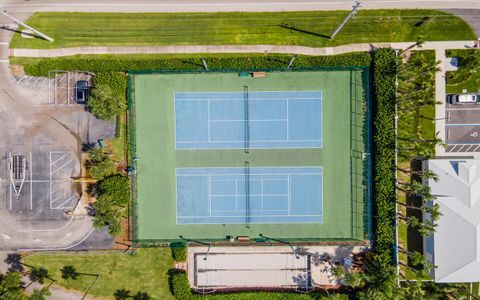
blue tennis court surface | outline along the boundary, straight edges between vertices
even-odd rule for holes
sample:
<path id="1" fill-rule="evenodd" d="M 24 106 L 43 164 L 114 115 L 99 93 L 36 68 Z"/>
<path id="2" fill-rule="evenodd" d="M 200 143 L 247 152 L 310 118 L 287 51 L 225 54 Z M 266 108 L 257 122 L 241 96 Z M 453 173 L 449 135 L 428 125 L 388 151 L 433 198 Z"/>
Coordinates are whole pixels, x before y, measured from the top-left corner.
<path id="1" fill-rule="evenodd" d="M 323 175 L 321 167 L 254 167 L 250 168 L 176 168 L 177 208 L 177 224 L 229 224 L 252 223 L 322 223 L 322 207 Z"/>
<path id="2" fill-rule="evenodd" d="M 175 94 L 176 149 L 235 149 L 244 148 L 248 140 L 248 148 L 322 148 L 322 91 L 308 91 L 278 92 L 184 92 Z"/>

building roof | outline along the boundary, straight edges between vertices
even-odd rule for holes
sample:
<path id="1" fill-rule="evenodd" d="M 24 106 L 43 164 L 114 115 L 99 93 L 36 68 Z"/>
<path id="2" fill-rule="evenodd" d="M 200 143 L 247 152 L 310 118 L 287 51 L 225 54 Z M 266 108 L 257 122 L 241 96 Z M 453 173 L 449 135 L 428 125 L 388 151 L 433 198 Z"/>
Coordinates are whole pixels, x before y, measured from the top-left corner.
<path id="1" fill-rule="evenodd" d="M 441 214 L 436 231 L 433 236 L 434 250 L 433 262 L 437 267 L 434 271 L 435 282 L 480 282 L 480 231 L 479 227 L 480 221 L 480 160 L 467 159 L 463 160 L 436 159 L 428 161 L 428 168 L 438 175 L 438 182 L 430 179 L 428 184 L 431 188 L 431 192 L 435 197 L 435 202 L 439 204 Z"/>

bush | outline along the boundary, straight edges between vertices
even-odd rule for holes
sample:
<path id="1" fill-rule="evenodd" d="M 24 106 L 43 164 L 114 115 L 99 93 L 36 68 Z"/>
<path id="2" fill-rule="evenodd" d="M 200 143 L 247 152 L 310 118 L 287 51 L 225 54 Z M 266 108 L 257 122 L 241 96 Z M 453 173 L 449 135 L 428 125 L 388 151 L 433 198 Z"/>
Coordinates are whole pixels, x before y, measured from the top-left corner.
<path id="1" fill-rule="evenodd" d="M 90 112 L 98 118 L 104 120 L 111 120 L 116 116 L 122 114 L 126 109 L 126 104 L 123 97 L 122 98 L 117 95 L 115 95 L 110 86 L 106 84 L 97 84 L 99 85 L 94 85 L 91 91 L 91 95 L 87 103 L 87 107 Z"/>
<path id="2" fill-rule="evenodd" d="M 125 72 L 129 70 L 203 70 L 204 68 L 199 56 L 189 57 L 173 57 L 169 55 L 99 55 L 95 56 L 87 55 L 80 55 L 67 57 L 29 59 L 25 66 L 25 71 L 28 75 L 37 76 L 47 76 L 49 70 L 88 70 L 96 74 L 94 84 L 103 83 L 112 87 L 124 84 L 120 78 L 124 75 L 118 72 Z M 220 54 L 205 55 L 210 69 L 269 68 L 286 68 L 292 56 L 275 54 L 269 55 L 257 54 L 242 56 L 236 56 Z M 298 56 L 294 64 L 295 68 L 318 67 L 359 66 L 369 66 L 371 62 L 371 56 L 365 52 L 360 52 L 331 56 Z M 18 57 L 12 63 L 17 62 L 23 64 L 24 58 Z"/>
<path id="3" fill-rule="evenodd" d="M 87 164 L 87 168 L 92 178 L 99 180 L 101 180 L 106 177 L 111 175 L 115 173 L 114 167 L 114 163 L 103 151 L 103 149 L 93 148 L 88 151 L 89 158 Z"/>
<path id="4" fill-rule="evenodd" d="M 93 219 L 93 223 L 94 227 L 98 228 L 102 228 L 107 225 L 110 234 L 114 236 L 118 235 L 121 231 L 121 224 L 120 226 L 121 218 L 120 208 L 110 201 L 110 199 L 100 196 L 93 205 L 93 209 L 95 210 L 95 214 Z"/>
<path id="5" fill-rule="evenodd" d="M 374 95 L 376 106 L 374 121 L 374 177 L 375 183 L 374 187 L 375 233 L 375 259 L 381 271 L 390 269 L 393 264 L 395 236 L 395 207 L 396 197 L 394 159 L 395 161 L 395 127 L 394 123 L 396 98 L 395 93 L 396 61 L 395 55 L 393 49 L 379 49 L 374 54 L 373 68 L 374 70 Z"/>
<path id="6" fill-rule="evenodd" d="M 314 299 L 318 300 L 329 299 L 345 300 L 349 299 L 348 295 L 342 294 L 335 294 L 331 291 L 329 296 L 322 293 L 316 292 L 312 292 L 308 294 L 303 294 L 292 292 L 236 292 L 210 294 L 204 295 L 193 293 L 189 284 L 187 276 L 185 272 L 170 272 L 170 282 L 172 293 L 176 299 L 186 300 L 193 299 L 229 300 L 262 300 L 266 299 L 271 300 L 303 300 Z"/>
<path id="7" fill-rule="evenodd" d="M 98 191 L 101 197 L 108 200 L 112 203 L 119 205 L 124 205 L 128 204 L 130 198 L 129 181 L 128 177 L 119 174 L 115 174 L 104 179 L 99 183 Z"/>
<path id="8" fill-rule="evenodd" d="M 170 247 L 172 251 L 172 255 L 175 261 L 182 262 L 186 261 L 187 257 L 187 248 L 185 243 L 181 242 L 175 242 L 177 243 L 172 243 L 171 242 Z"/>

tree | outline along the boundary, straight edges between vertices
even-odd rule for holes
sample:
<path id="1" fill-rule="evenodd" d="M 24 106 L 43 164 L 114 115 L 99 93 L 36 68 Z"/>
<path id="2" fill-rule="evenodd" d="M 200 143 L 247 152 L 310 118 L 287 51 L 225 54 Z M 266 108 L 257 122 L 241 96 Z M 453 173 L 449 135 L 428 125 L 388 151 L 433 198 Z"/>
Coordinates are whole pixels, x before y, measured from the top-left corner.
<path id="1" fill-rule="evenodd" d="M 127 205 L 130 199 L 130 194 L 129 181 L 128 177 L 120 175 L 121 174 L 117 174 L 108 177 L 102 180 L 99 184 L 99 193 L 101 197 L 110 199 L 108 200 L 118 205 Z"/>
<path id="2" fill-rule="evenodd" d="M 46 300 L 49 295 L 52 295 L 47 287 L 45 287 L 41 289 L 34 289 L 33 293 L 30 295 L 28 299 L 31 300 Z"/>
<path id="3" fill-rule="evenodd" d="M 129 298 L 130 296 L 130 291 L 125 289 L 119 289 L 121 290 L 117 290 L 114 294 L 115 299 L 118 300 L 125 300 Z"/>
<path id="4" fill-rule="evenodd" d="M 79 274 L 76 270 L 74 266 L 69 265 L 65 265 L 61 270 L 62 274 L 62 278 L 67 279 L 72 278 L 70 279 L 76 280 L 79 275 Z"/>
<path id="5" fill-rule="evenodd" d="M 137 292 L 133 297 L 134 300 L 150 300 L 151 298 L 148 293 L 142 292 Z"/>
<path id="6" fill-rule="evenodd" d="M 97 228 L 101 228 L 107 225 L 109 229 L 109 233 L 115 236 L 119 234 L 121 230 L 120 221 L 121 223 L 121 217 L 120 213 L 119 208 L 112 203 L 110 199 L 104 198 L 100 196 L 97 200 L 93 205 L 95 213 L 93 220 L 93 225 Z"/>
<path id="7" fill-rule="evenodd" d="M 0 299 L 17 300 L 22 300 L 26 299 L 26 298 L 23 292 L 23 284 L 21 280 L 21 273 L 17 272 L 9 272 L 4 275 L 0 275 Z"/>
<path id="8" fill-rule="evenodd" d="M 108 158 L 106 158 L 91 165 L 89 170 L 91 177 L 95 179 L 100 180 L 114 173 L 114 162 Z"/>
<path id="9" fill-rule="evenodd" d="M 90 97 L 87 104 L 87 107 L 90 112 L 98 118 L 104 120 L 112 120 L 116 116 L 121 114 L 125 111 L 126 107 L 126 103 L 121 98 L 114 95 L 109 85 L 103 84 L 98 84 L 92 88 Z"/>
<path id="10" fill-rule="evenodd" d="M 38 282 L 42 284 L 44 283 L 44 279 L 47 278 L 48 278 L 48 270 L 42 267 L 33 267 L 30 271 L 29 276 L 30 280 L 34 282 Z"/>

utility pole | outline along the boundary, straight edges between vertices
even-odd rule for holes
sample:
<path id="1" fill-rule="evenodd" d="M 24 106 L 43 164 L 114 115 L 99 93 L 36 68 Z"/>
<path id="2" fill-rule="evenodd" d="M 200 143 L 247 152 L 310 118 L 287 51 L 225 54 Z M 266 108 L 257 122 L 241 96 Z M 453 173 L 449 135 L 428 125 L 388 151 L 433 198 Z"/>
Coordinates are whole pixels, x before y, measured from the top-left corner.
<path id="1" fill-rule="evenodd" d="M 358 10 L 360 6 L 360 2 L 358 0 L 354 5 L 352 10 L 343 21 L 332 34 L 331 33 L 330 39 L 334 39 L 334 38 L 343 27 L 348 21 L 351 17 L 355 15 Z"/>
<path id="2" fill-rule="evenodd" d="M 50 42 L 53 42 L 54 40 L 54 39 L 43 33 L 33 28 L 17 19 L 7 14 L 8 13 L 4 10 L 0 10 L 0 13 L 14 22 L 21 26 L 26 28 L 34 32 L 41 37 Z"/>
<path id="3" fill-rule="evenodd" d="M 294 62 L 298 56 L 299 55 L 294 55 L 291 59 L 287 67 L 287 69 L 290 69 L 292 66 Z"/>
<path id="4" fill-rule="evenodd" d="M 205 70 L 207 70 L 208 72 L 209 69 L 205 58 L 202 58 L 202 62 L 204 66 Z"/>

